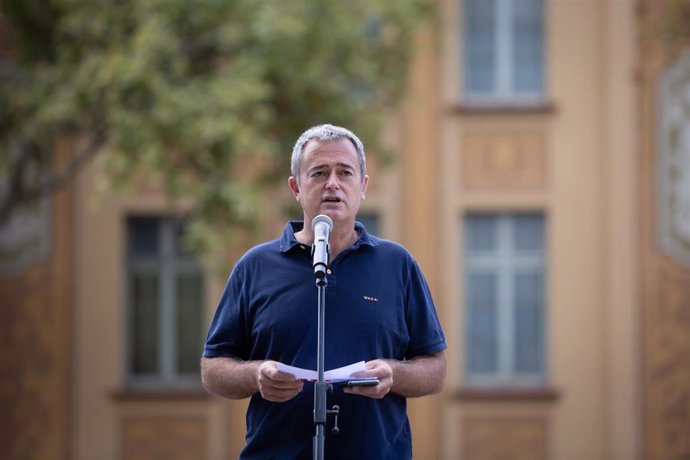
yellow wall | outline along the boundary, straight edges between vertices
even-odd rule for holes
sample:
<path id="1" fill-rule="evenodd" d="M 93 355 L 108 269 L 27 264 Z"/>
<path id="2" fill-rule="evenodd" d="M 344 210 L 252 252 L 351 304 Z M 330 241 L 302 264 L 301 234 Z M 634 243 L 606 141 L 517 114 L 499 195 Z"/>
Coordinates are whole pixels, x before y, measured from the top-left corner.
<path id="1" fill-rule="evenodd" d="M 439 105 L 442 116 L 436 136 L 442 141 L 437 204 L 443 244 L 439 257 L 442 312 L 449 341 L 449 372 L 444 419 L 444 458 L 492 458 L 502 452 L 513 452 L 511 458 L 602 459 L 640 459 L 639 318 L 640 301 L 637 286 L 640 267 L 637 252 L 639 150 L 636 144 L 637 105 L 634 75 L 637 47 L 634 1 L 547 1 L 547 106 L 533 110 L 518 109 L 485 111 L 457 107 L 462 98 L 455 83 L 459 78 L 459 28 L 456 2 L 442 2 L 444 22 L 442 78 L 428 84 L 444 88 Z M 464 287 L 454 280 L 462 280 L 460 218 L 465 212 L 478 210 L 505 211 L 539 210 L 545 213 L 548 233 L 547 342 L 549 386 L 528 396 L 499 391 L 488 397 L 463 393 L 463 319 L 460 306 Z"/>
<path id="2" fill-rule="evenodd" d="M 202 392 L 179 392 L 163 390 L 150 394 L 133 391 L 125 386 L 125 280 L 125 224 L 127 215 L 139 213 L 163 214 L 188 209 L 189 205 L 170 205 L 153 186 L 116 198 L 99 193 L 100 165 L 95 162 L 79 177 L 76 224 L 77 229 L 75 346 L 75 459 L 95 460 L 151 458 L 163 452 L 169 458 L 189 458 L 190 453 L 210 459 L 230 458 L 231 444 L 226 441 L 229 435 L 238 443 L 244 436 L 232 434 L 242 431 L 244 427 L 233 427 L 237 420 L 232 415 L 232 403 L 217 400 Z M 222 280 L 213 279 L 208 283 L 206 299 L 215 299 L 205 304 L 206 316 L 210 321 Z"/>
<path id="3" fill-rule="evenodd" d="M 394 167 L 384 170 L 374 167 L 365 209 L 381 213 L 383 235 L 401 242 L 414 254 L 427 275 L 448 340 L 448 376 L 443 394 L 410 401 L 416 459 L 494 458 L 505 451 L 513 458 L 575 460 L 664 458 L 671 450 L 663 442 L 665 434 L 688 426 L 663 416 L 663 394 L 656 390 L 659 382 L 675 390 L 690 372 L 678 364 L 673 383 L 654 377 L 664 351 L 660 339 L 669 324 L 657 324 L 660 291 L 670 289 L 683 299 L 689 286 L 671 280 L 687 280 L 688 269 L 671 263 L 654 248 L 655 79 L 665 63 L 645 64 L 635 0 L 552 0 L 547 2 L 547 104 L 535 109 L 478 111 L 462 106 L 460 90 L 460 38 L 458 2 L 440 1 L 441 25 L 418 35 L 407 96 L 399 114 L 392 118 L 384 136 L 396 155 Z M 81 175 L 75 189 L 74 220 L 58 229 L 68 242 L 57 256 L 74 266 L 73 296 L 57 284 L 63 307 L 74 301 L 73 309 L 54 337 L 59 347 L 71 342 L 73 356 L 60 362 L 66 371 L 52 378 L 72 387 L 67 406 L 55 409 L 56 418 L 73 421 L 67 430 L 51 429 L 51 443 L 65 436 L 64 448 L 54 458 L 114 460 L 143 458 L 161 450 L 181 457 L 192 451 L 209 460 L 236 457 L 243 444 L 245 401 L 231 402 L 194 392 L 147 395 L 126 390 L 124 383 L 124 218 L 130 212 L 172 212 L 176 207 L 162 199 L 154 186 L 132 196 L 94 200 L 100 183 L 97 162 Z M 463 384 L 463 317 L 462 215 L 474 211 L 542 211 L 546 217 L 548 241 L 547 336 L 548 386 L 530 391 L 471 392 Z M 206 316 L 210 320 L 224 279 L 213 278 L 207 287 Z M 73 232 L 71 239 L 64 236 L 69 227 Z M 641 67 L 645 78 L 636 80 Z M 69 392 L 60 386 L 58 396 Z"/>

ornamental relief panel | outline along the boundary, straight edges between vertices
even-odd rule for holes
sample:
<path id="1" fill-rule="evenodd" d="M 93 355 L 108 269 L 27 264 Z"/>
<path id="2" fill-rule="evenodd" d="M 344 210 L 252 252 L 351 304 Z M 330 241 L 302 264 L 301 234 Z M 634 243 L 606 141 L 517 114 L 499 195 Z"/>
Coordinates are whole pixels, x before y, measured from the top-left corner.
<path id="1" fill-rule="evenodd" d="M 643 378 L 645 457 L 651 460 L 690 459 L 690 348 L 690 51 L 683 56 L 661 72 L 650 64 L 650 85 L 646 88 L 650 102 L 647 114 L 650 125 L 650 136 L 654 141 L 644 153 L 648 169 L 643 172 L 654 180 L 645 181 L 643 192 L 651 200 L 643 200 L 641 221 L 645 230 L 643 261 L 645 293 L 641 328 L 643 332 Z"/>
<path id="2" fill-rule="evenodd" d="M 462 138 L 461 175 L 463 188 L 470 191 L 515 190 L 541 190 L 545 184 L 545 135 L 539 131 L 507 131 L 491 132 L 477 130 L 466 132 Z"/>
<path id="3" fill-rule="evenodd" d="M 645 378 L 646 398 L 646 428 L 649 439 L 649 450 L 651 458 L 680 459 L 690 458 L 690 377 L 690 271 L 679 271 L 677 267 L 666 263 L 657 270 L 653 295 L 655 301 L 649 303 L 645 313 L 645 325 L 647 341 Z"/>
<path id="4" fill-rule="evenodd" d="M 146 460 L 155 459 L 178 460 L 201 460 L 206 459 L 206 423 L 203 416 L 128 416 L 123 419 L 123 437 L 122 441 L 123 451 L 123 460 Z"/>
<path id="5" fill-rule="evenodd" d="M 663 251 L 675 260 L 690 267 L 690 52 L 688 52 L 666 71 L 660 81 L 659 95 L 660 99 L 659 103 L 658 188 L 659 230 L 660 244 Z"/>
<path id="6" fill-rule="evenodd" d="M 464 418 L 462 434 L 463 452 L 462 458 L 477 460 L 509 459 L 514 460 L 546 460 L 546 419 L 539 417 L 482 417 L 476 416 Z"/>

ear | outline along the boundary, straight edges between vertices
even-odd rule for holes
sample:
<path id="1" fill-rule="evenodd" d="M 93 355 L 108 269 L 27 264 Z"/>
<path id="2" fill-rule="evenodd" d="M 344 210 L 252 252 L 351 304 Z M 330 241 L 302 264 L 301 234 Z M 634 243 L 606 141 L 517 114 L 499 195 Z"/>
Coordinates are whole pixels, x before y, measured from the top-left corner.
<path id="1" fill-rule="evenodd" d="M 299 195 L 300 193 L 299 186 L 295 177 L 294 176 L 290 176 L 288 180 L 288 184 L 293 194 L 297 201 L 299 201 Z"/>
<path id="2" fill-rule="evenodd" d="M 369 176 L 367 175 L 365 175 L 362 182 L 361 193 L 361 197 L 363 201 L 365 198 L 368 185 Z"/>

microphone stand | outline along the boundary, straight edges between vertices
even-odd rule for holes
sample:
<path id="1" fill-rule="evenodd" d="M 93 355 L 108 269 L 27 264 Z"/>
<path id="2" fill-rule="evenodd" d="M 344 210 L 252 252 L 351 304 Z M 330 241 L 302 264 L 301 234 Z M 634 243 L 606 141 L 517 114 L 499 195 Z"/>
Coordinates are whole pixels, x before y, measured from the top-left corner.
<path id="1" fill-rule="evenodd" d="M 320 270 L 316 270 L 316 283 L 318 294 L 317 357 L 317 370 L 318 380 L 315 384 L 314 393 L 314 415 L 315 435 L 313 438 L 313 460 L 324 460 L 325 437 L 324 433 L 328 415 L 335 416 L 333 434 L 339 434 L 338 422 L 339 406 L 335 405 L 331 410 L 327 410 L 327 392 L 332 390 L 332 386 L 326 383 L 324 377 L 325 357 L 325 293 L 328 282 L 326 276 L 326 269 L 325 264 Z"/>

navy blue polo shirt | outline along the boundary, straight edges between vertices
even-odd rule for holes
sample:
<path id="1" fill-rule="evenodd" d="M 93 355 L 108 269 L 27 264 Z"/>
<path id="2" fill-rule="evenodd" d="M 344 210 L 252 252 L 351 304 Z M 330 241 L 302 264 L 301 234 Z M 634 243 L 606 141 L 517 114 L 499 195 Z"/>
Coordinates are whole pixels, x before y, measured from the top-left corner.
<path id="1" fill-rule="evenodd" d="M 325 335 L 325 371 L 363 360 L 384 359 L 404 360 L 445 350 L 446 343 L 427 284 L 415 260 L 401 245 L 369 234 L 358 221 L 355 226 L 360 235 L 358 241 L 331 261 L 326 292 Z M 304 227 L 302 222 L 288 222 L 281 238 L 253 247 L 237 262 L 228 280 L 210 327 L 203 355 L 208 358 L 233 357 L 245 360 L 272 360 L 299 367 L 316 370 L 317 332 L 317 291 L 312 265 L 311 248 L 298 242 L 293 235 Z M 379 400 L 344 393 L 336 384 L 333 393 L 328 395 L 328 409 L 336 404 L 340 406 L 339 435 L 330 434 L 331 419 L 326 431 L 325 454 L 326 459 L 403 459 L 412 457 L 411 437 L 405 398 L 392 393 Z M 299 395 L 283 404 L 265 401 L 258 393 L 252 396 L 247 412 L 247 444 L 240 459 L 312 459 L 313 415 L 313 384 L 307 383 Z"/>

